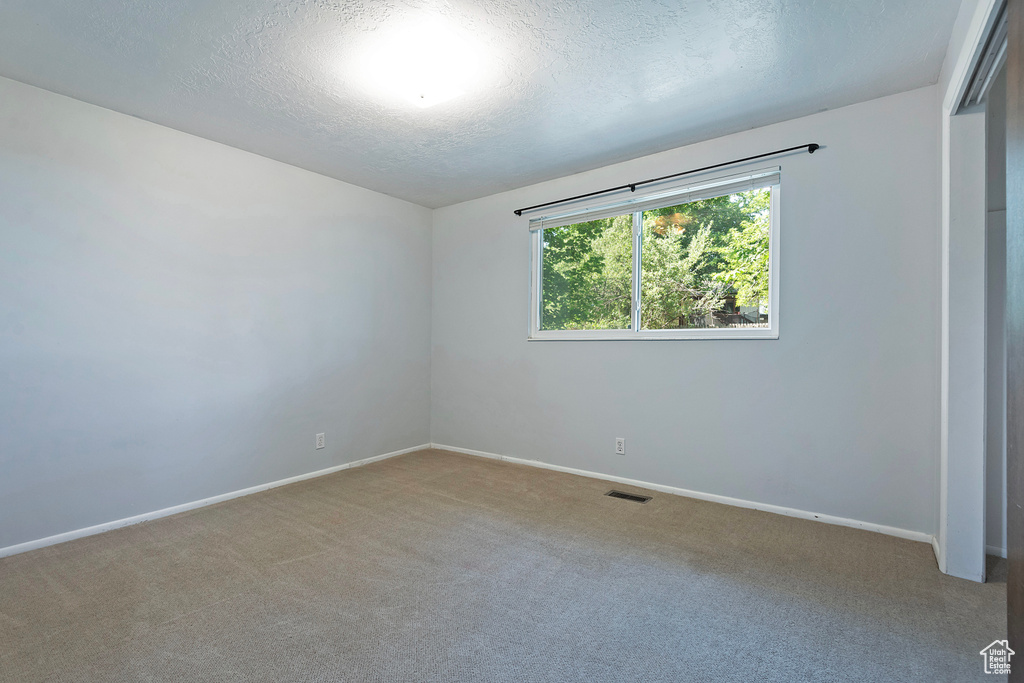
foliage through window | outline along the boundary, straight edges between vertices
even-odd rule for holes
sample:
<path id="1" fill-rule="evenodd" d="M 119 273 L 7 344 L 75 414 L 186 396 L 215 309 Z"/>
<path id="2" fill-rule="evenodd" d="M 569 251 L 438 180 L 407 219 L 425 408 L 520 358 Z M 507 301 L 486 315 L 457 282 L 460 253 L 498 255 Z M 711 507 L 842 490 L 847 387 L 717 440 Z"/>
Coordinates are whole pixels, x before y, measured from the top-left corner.
<path id="1" fill-rule="evenodd" d="M 773 196 L 778 190 L 778 175 L 768 177 L 769 185 L 738 190 L 735 180 L 720 194 L 707 190 L 698 198 L 686 197 L 679 203 L 651 208 L 649 200 L 637 207 L 623 206 L 619 216 L 600 211 L 598 218 L 548 227 L 535 231 L 535 286 L 533 338 L 590 338 L 778 336 L 774 322 L 771 257 L 775 222 Z M 586 331 L 617 331 L 610 334 L 582 334 Z"/>

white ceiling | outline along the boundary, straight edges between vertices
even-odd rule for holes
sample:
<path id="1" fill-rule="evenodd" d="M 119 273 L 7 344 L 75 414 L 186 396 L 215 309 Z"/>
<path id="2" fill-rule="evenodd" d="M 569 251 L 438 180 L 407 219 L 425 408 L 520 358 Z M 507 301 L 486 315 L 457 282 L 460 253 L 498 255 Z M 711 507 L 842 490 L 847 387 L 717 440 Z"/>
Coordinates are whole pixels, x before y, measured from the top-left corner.
<path id="1" fill-rule="evenodd" d="M 430 207 L 438 207 L 742 130 L 935 83 L 960 0 L 531 0 L 12 0 L 0 0 L 0 75 L 8 77 L 253 152 Z M 460 97 L 424 110 L 367 91 L 355 69 L 361 50 L 375 41 L 388 45 L 390 28 L 406 22 L 425 24 L 425 17 L 439 18 L 481 47 L 482 80 Z"/>

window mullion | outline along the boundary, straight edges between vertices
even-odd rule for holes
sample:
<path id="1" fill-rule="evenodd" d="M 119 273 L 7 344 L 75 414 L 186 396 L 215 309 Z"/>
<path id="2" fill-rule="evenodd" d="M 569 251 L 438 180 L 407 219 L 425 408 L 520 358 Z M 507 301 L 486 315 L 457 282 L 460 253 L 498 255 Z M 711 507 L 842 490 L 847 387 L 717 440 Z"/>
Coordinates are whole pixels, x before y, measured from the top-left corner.
<path id="1" fill-rule="evenodd" d="M 634 332 L 640 332 L 641 310 L 641 268 L 642 246 L 642 212 L 633 212 L 632 287 L 632 317 L 631 324 Z"/>

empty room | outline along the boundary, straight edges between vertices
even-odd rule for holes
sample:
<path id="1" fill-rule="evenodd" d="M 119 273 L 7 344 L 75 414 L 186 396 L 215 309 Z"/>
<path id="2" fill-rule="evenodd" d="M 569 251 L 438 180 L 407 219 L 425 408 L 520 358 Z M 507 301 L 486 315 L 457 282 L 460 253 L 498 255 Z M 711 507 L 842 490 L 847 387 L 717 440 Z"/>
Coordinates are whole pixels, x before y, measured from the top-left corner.
<path id="1" fill-rule="evenodd" d="M 10 0 L 0 3 L 0 683 L 56 681 L 662 681 L 1024 681 L 1024 358 L 1024 0 L 715 0 L 567 2 L 255 0 Z"/>

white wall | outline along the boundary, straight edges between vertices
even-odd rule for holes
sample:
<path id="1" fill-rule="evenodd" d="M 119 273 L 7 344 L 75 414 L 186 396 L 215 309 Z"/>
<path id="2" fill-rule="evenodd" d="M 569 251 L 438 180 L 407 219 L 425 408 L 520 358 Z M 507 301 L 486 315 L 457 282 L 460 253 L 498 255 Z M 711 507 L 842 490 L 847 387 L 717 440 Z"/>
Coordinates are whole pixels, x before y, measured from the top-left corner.
<path id="1" fill-rule="evenodd" d="M 939 544 L 939 565 L 941 570 L 952 575 L 977 581 L 985 581 L 985 421 L 986 291 L 985 250 L 986 246 L 985 113 L 981 109 L 944 118 L 944 192 L 949 198 L 942 221 L 942 327 L 940 442 L 940 489 L 947 494 L 940 499 Z"/>
<path id="2" fill-rule="evenodd" d="M 939 515 L 936 554 L 940 569 L 948 574 L 977 581 L 985 581 L 986 455 L 986 234 L 987 230 L 986 145 L 986 123 L 983 108 L 960 112 L 959 104 L 995 16 L 996 0 L 963 0 L 951 38 L 938 83 L 937 111 L 940 121 L 940 196 L 942 316 L 941 320 L 940 455 L 938 499 Z"/>
<path id="3" fill-rule="evenodd" d="M 808 117 L 437 210 L 434 217 L 433 303 L 432 442 L 831 515 L 928 534 L 936 532 L 939 383 L 939 141 L 936 88 L 926 88 Z M 781 206 L 781 336 L 778 341 L 527 342 L 529 243 L 525 219 L 513 215 L 514 208 L 809 141 L 825 145 L 817 154 L 783 157 Z M 627 456 L 613 455 L 613 438 L 626 438 Z"/>
<path id="4" fill-rule="evenodd" d="M 0 548 L 175 505 L 427 442 L 429 438 L 430 210 L 263 158 L 5 79 L 0 79 Z M 313 450 L 316 432 L 327 432 L 327 448 Z"/>

